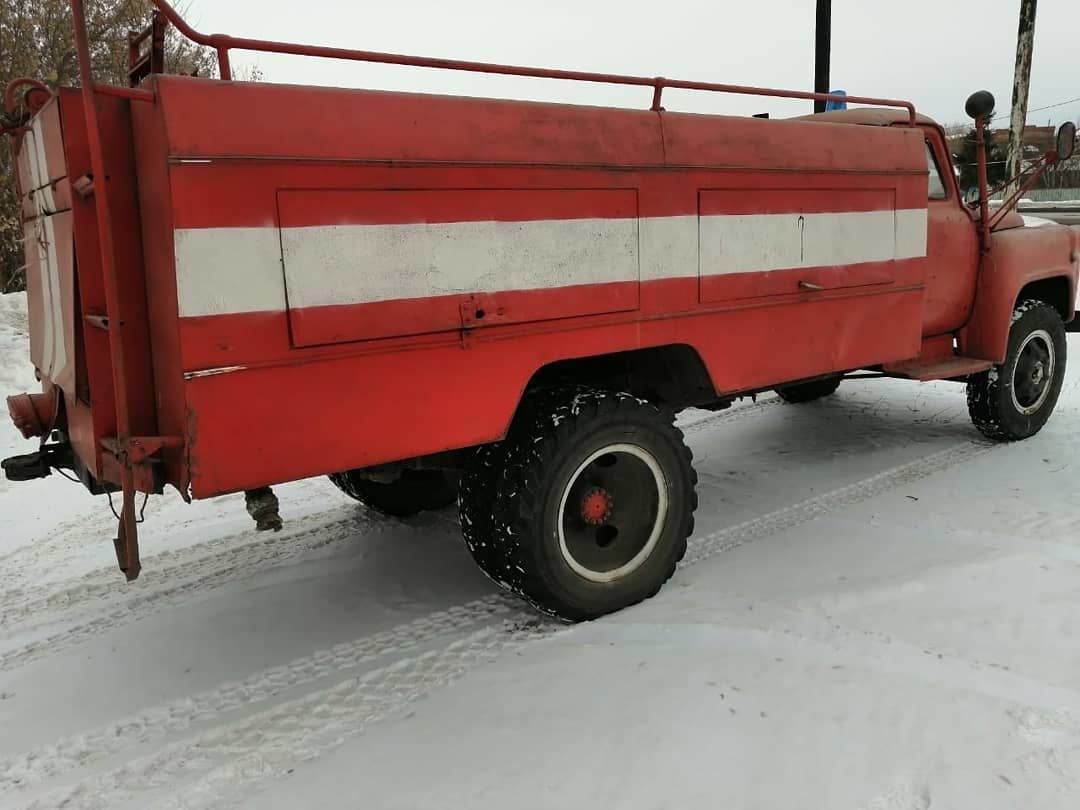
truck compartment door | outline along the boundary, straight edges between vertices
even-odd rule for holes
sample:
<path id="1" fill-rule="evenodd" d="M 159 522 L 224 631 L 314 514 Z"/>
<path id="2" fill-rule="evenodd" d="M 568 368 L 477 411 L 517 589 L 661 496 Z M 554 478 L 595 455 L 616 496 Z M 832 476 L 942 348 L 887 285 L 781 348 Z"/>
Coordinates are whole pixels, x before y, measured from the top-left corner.
<path id="1" fill-rule="evenodd" d="M 29 315 L 31 327 L 31 360 L 42 376 L 73 395 L 75 386 L 74 303 L 74 269 L 71 195 L 61 134 L 59 104 L 53 99 L 42 109 L 22 137 L 16 161 L 21 199 Z"/>
<path id="2" fill-rule="evenodd" d="M 704 189 L 699 192 L 700 276 L 700 298 L 703 303 L 770 296 L 795 295 L 846 288 L 888 285 L 896 281 L 896 261 L 926 255 L 926 210 L 897 210 L 893 188 L 861 189 Z"/>

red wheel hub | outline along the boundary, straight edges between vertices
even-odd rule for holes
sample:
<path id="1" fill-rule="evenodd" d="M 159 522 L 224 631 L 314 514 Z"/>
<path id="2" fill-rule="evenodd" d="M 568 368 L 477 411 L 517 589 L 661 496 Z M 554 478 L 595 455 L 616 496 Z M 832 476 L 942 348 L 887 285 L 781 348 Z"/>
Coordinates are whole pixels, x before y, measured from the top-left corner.
<path id="1" fill-rule="evenodd" d="M 583 518 L 588 524 L 597 525 L 605 523 L 611 516 L 614 505 L 612 496 L 603 488 L 595 487 L 586 493 L 582 501 L 581 512 Z"/>

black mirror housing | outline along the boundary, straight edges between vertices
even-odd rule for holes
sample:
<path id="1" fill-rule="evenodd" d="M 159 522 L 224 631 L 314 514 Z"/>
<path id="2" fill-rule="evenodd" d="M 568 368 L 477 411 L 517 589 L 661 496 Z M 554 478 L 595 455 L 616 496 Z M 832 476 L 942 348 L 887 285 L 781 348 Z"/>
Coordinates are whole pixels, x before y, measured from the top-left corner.
<path id="1" fill-rule="evenodd" d="M 970 118 L 974 119 L 979 119 L 989 115 L 994 109 L 996 103 L 993 94 L 986 90 L 982 90 L 974 93 L 968 98 L 965 104 L 965 111 Z"/>
<path id="2" fill-rule="evenodd" d="M 1075 150 L 1076 142 L 1077 128 L 1075 124 L 1071 122 L 1066 122 L 1059 127 L 1056 138 L 1056 152 L 1058 161 L 1065 161 L 1071 158 Z"/>

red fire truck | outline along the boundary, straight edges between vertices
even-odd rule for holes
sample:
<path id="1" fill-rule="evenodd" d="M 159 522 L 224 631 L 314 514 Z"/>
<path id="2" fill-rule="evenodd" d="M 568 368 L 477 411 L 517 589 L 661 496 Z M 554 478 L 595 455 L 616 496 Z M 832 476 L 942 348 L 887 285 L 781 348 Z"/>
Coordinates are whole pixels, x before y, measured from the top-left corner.
<path id="1" fill-rule="evenodd" d="M 40 449 L 3 462 L 9 479 L 29 479 L 71 469 L 92 493 L 122 492 L 116 557 L 129 579 L 139 575 L 135 498 L 173 486 L 187 499 L 244 491 L 260 528 L 280 528 L 273 484 L 326 473 L 344 492 L 378 510 L 401 515 L 458 502 L 465 543 L 487 575 L 545 610 L 572 620 L 597 616 L 650 597 L 671 576 L 693 530 L 696 473 L 672 414 L 688 406 L 723 408 L 739 397 L 774 389 L 789 403 L 824 397 L 855 369 L 915 380 L 950 379 L 965 384 L 974 426 L 994 440 L 1024 439 L 1040 430 L 1056 404 L 1065 367 L 1065 324 L 1074 318 L 1080 232 L 1063 226 L 1029 227 L 1006 205 L 990 211 L 984 173 L 978 202 L 961 199 L 942 129 L 905 101 L 847 96 L 859 108 L 785 120 L 677 113 L 662 107 L 665 88 L 804 99 L 830 99 L 810 93 L 653 78 L 556 71 L 267 42 L 197 32 L 161 0 L 151 28 L 131 39 L 131 86 L 98 85 L 91 74 L 82 0 L 72 0 L 82 86 L 56 89 L 22 78 L 6 89 L 4 128 L 15 153 L 26 242 L 32 356 L 43 390 L 8 398 L 13 423 Z M 633 110 L 231 81 L 229 54 L 239 49 L 641 87 L 653 96 L 650 109 Z M 161 62 L 166 24 L 219 54 L 220 80 L 164 75 Z M 980 134 L 993 99 L 979 92 L 967 104 Z M 1076 129 L 1065 125 L 1049 162 L 1072 154 Z"/>

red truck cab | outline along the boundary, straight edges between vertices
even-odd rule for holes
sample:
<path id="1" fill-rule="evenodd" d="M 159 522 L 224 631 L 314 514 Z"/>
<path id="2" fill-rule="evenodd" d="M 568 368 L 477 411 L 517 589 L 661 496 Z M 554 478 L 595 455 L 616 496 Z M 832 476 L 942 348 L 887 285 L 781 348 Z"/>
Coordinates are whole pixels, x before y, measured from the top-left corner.
<path id="1" fill-rule="evenodd" d="M 383 512 L 405 514 L 458 501 L 465 544 L 491 578 L 549 612 L 571 619 L 594 617 L 648 597 L 673 573 L 693 526 L 695 473 L 672 412 L 691 405 L 716 408 L 769 389 L 793 403 L 828 395 L 855 369 L 917 380 L 950 379 L 965 383 L 974 426 L 994 439 L 1022 439 L 1039 431 L 1055 405 L 1065 367 L 1065 324 L 1074 318 L 1080 232 L 1060 226 L 1028 228 L 1005 208 L 991 215 L 983 192 L 978 212 L 961 200 L 941 128 L 903 101 L 846 97 L 863 108 L 783 120 L 682 114 L 661 105 L 665 87 L 811 99 L 815 94 L 659 79 L 550 71 L 241 40 L 195 32 L 162 0 L 153 0 L 168 20 L 195 41 L 218 49 L 224 81 L 164 75 L 133 55 L 134 88 L 97 86 L 90 75 L 82 16 L 75 14 L 83 87 L 54 90 L 24 79 L 7 94 L 28 252 L 31 356 L 44 390 L 8 398 L 12 418 L 28 438 L 48 439 L 39 450 L 3 462 L 9 478 L 37 478 L 57 468 L 74 470 L 93 492 L 123 492 L 117 559 L 130 579 L 139 573 L 133 497 L 172 486 L 190 499 L 244 491 L 261 528 L 279 528 L 271 485 L 325 473 L 346 493 Z M 643 86 L 653 91 L 651 109 L 631 110 L 228 81 L 230 47 Z M 1071 152 L 1076 132 L 1064 129 L 1058 153 Z"/>

